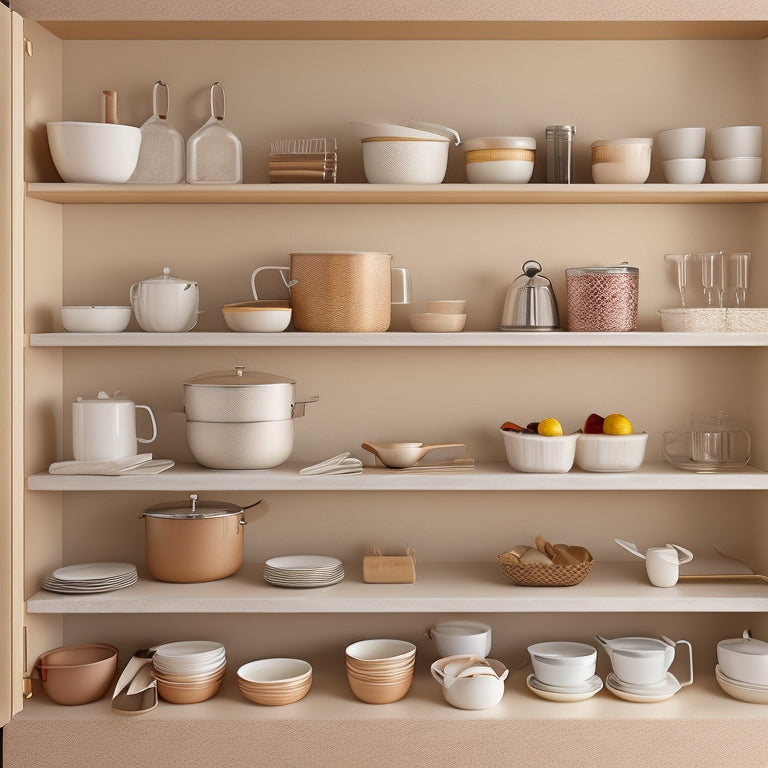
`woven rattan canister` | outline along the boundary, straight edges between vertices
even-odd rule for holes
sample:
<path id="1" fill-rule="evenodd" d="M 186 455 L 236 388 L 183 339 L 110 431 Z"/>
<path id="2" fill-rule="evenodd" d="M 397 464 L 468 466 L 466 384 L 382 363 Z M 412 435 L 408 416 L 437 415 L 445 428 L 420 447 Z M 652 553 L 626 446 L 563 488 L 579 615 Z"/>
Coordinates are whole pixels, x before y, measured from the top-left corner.
<path id="1" fill-rule="evenodd" d="M 388 330 L 391 320 L 392 285 L 391 254 L 380 252 L 304 252 L 290 254 L 290 279 L 298 281 L 291 287 L 291 303 L 293 310 L 293 321 L 297 330 L 315 332 L 383 332 Z"/>
<path id="2" fill-rule="evenodd" d="M 574 332 L 627 332 L 635 330 L 637 326 L 639 271 L 636 267 L 623 266 L 578 268 L 566 269 L 568 329 Z"/>

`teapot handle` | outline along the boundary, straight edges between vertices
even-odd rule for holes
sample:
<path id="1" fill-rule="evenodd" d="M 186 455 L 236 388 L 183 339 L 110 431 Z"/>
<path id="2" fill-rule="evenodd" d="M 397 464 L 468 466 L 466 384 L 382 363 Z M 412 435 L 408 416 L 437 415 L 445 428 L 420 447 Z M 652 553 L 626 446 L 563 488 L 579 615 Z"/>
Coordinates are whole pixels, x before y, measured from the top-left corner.
<path id="1" fill-rule="evenodd" d="M 129 295 L 131 306 L 135 309 L 138 296 L 138 290 L 139 284 L 135 283 L 129 288 Z"/>
<path id="2" fill-rule="evenodd" d="M 684 564 L 689 562 L 693 560 L 693 553 L 681 546 L 674 544 L 668 545 L 672 547 L 678 552 L 680 556 L 679 560 L 679 564 Z"/>

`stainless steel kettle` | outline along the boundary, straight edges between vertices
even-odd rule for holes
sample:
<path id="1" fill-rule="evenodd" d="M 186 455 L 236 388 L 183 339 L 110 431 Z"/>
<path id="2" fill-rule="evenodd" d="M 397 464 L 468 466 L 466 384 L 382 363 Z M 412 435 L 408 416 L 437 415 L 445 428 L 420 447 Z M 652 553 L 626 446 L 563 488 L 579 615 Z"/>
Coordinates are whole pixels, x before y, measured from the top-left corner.
<path id="1" fill-rule="evenodd" d="M 514 281 L 507 291 L 500 328 L 503 331 L 551 331 L 560 330 L 559 316 L 556 298 L 549 279 L 541 275 L 541 266 L 537 261 L 529 260 L 522 265 L 522 274 Z"/>

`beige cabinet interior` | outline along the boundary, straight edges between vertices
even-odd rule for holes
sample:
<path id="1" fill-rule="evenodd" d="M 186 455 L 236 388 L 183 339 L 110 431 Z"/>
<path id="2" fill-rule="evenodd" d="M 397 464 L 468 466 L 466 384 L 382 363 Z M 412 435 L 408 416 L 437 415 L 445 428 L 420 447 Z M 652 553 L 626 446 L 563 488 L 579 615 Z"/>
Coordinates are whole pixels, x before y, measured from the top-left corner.
<path id="1" fill-rule="evenodd" d="M 99 120 L 102 88 L 119 91 L 119 120 L 138 126 L 150 115 L 152 84 L 161 78 L 171 86 L 171 120 L 187 138 L 206 118 L 210 83 L 220 80 L 227 90 L 227 123 L 244 142 L 246 183 L 264 184 L 270 139 L 334 135 L 340 142 L 340 183 L 363 183 L 360 147 L 348 127 L 349 120 L 426 120 L 451 126 L 465 137 L 506 134 L 535 135 L 539 143 L 534 183 L 544 181 L 544 126 L 555 122 L 576 124 L 575 181 L 588 183 L 590 141 L 613 136 L 653 136 L 660 129 L 681 125 L 768 124 L 764 88 L 768 72 L 768 40 L 60 40 L 36 23 L 27 24 L 35 54 L 27 60 L 27 182 L 57 182 L 46 148 L 44 122 L 53 119 Z M 188 204 L 59 204 L 29 197 L 26 202 L 26 333 L 60 332 L 60 304 L 127 304 L 129 285 L 170 267 L 173 274 L 200 283 L 202 331 L 225 331 L 220 305 L 250 298 L 249 273 L 260 264 L 286 264 L 291 250 L 385 250 L 412 272 L 415 304 L 394 310 L 392 331 L 408 331 L 407 315 L 432 298 L 467 298 L 469 331 L 496 331 L 506 290 L 527 258 L 540 260 L 566 317 L 565 267 L 627 262 L 640 268 L 640 331 L 659 331 L 658 309 L 678 305 L 677 291 L 663 253 L 720 249 L 753 252 L 752 305 L 768 306 L 766 203 L 531 204 L 349 203 Z M 294 462 L 307 465 L 347 450 L 362 456 L 362 440 L 462 441 L 478 462 L 504 461 L 499 425 L 507 419 L 525 423 L 552 415 L 574 430 L 590 412 L 623 412 L 651 435 L 646 461 L 661 462 L 660 434 L 683 428 L 688 413 L 724 409 L 754 433 L 754 466 L 768 469 L 768 414 L 763 406 L 768 360 L 765 345 L 668 347 L 650 340 L 647 346 L 326 347 L 321 338 L 302 347 L 216 347 L 26 348 L 26 473 L 44 472 L 50 462 L 71 457 L 70 403 L 79 395 L 119 390 L 154 408 L 160 432 L 153 455 L 188 462 L 181 383 L 192 375 L 241 365 L 296 378 L 298 393 L 320 396 L 297 423 Z M 201 733 L 231 738 L 242 719 L 278 763 L 282 725 L 297 729 L 297 745 L 313 745 L 329 719 L 337 749 L 354 725 L 385 758 L 407 748 L 428 764 L 446 754 L 445 736 L 465 734 L 467 749 L 499 755 L 499 740 L 535 755 L 531 735 L 555 738 L 554 754 L 584 761 L 607 732 L 626 735 L 620 755 L 645 735 L 660 755 L 677 754 L 665 741 L 718 748 L 717 723 L 739 735 L 741 764 L 748 765 L 763 732 L 763 709 L 727 699 L 714 684 L 715 644 L 751 626 L 756 634 L 768 632 L 762 609 L 667 611 L 661 589 L 657 607 L 584 611 L 574 590 L 572 610 L 471 611 L 494 628 L 494 654 L 512 667 L 524 661 L 527 642 L 557 638 L 589 641 L 595 633 L 665 634 L 694 641 L 698 682 L 668 705 L 631 705 L 603 694 L 577 710 L 536 700 L 524 689 L 524 672 L 514 672 L 502 710 L 482 714 L 462 713 L 440 702 L 438 688 L 422 675 L 408 700 L 381 710 L 354 702 L 343 681 L 343 647 L 352 640 L 384 633 L 418 641 L 424 670 L 433 650 L 422 632 L 452 611 L 419 610 L 402 585 L 405 609 L 276 609 L 274 613 L 152 611 L 124 614 L 81 612 L 27 615 L 28 664 L 49 647 L 88 640 L 118 644 L 123 662 L 135 648 L 182 637 L 215 636 L 227 646 L 232 665 L 266 655 L 296 655 L 317 664 L 316 686 L 305 702 L 280 712 L 246 705 L 232 684 L 220 697 L 195 708 L 164 706 L 132 725 L 147 736 L 125 753 L 127 766 L 145 752 L 175 766 L 189 751 L 172 753 L 153 738 L 167 730 L 184 740 L 192 720 Z M 273 491 L 255 479 L 252 490 L 206 492 L 207 498 L 264 503 L 247 516 L 246 577 L 259 581 L 258 563 L 271 556 L 309 551 L 336 555 L 358 568 L 367 547 L 415 548 L 420 565 L 492 563 L 499 551 L 542 535 L 587 546 L 599 561 L 624 561 L 640 581 L 644 574 L 612 543 L 616 535 L 645 546 L 673 541 L 709 557 L 713 543 L 767 569 L 765 490 L 688 488 L 661 489 L 474 491 Z M 94 560 L 143 561 L 143 508 L 199 489 L 158 492 L 29 491 L 26 502 L 26 598 L 34 595 L 43 576 L 61 564 Z M 6 730 L 12 765 L 63 765 L 36 748 L 34 764 L 21 758 L 28 743 L 52 745 L 58 731 L 118 744 L 128 727 L 103 701 L 72 711 L 54 706 L 37 690 Z M 453 149 L 446 182 L 464 183 L 462 152 Z M 203 749 L 197 765 L 216 765 L 217 748 Z M 402 723 L 432 721 L 431 733 Z M 650 182 L 664 180 L 655 156 Z M 577 725 L 583 742 L 571 744 Z"/>

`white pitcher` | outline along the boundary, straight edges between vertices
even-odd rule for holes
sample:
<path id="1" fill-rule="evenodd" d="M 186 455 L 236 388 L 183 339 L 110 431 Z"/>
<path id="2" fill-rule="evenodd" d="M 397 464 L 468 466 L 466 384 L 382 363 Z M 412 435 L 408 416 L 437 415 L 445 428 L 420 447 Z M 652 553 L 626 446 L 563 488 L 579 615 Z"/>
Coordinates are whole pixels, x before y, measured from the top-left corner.
<path id="1" fill-rule="evenodd" d="M 154 414 L 148 405 L 137 405 L 132 401 L 110 397 L 105 391 L 99 391 L 95 399 L 78 398 L 73 404 L 73 449 L 74 459 L 78 461 L 99 461 L 116 460 L 137 455 L 137 442 L 144 444 L 153 442 L 157 436 L 157 428 Z M 136 429 L 136 409 L 143 409 L 148 412 L 152 426 L 152 436 L 147 438 L 137 438 Z"/>

